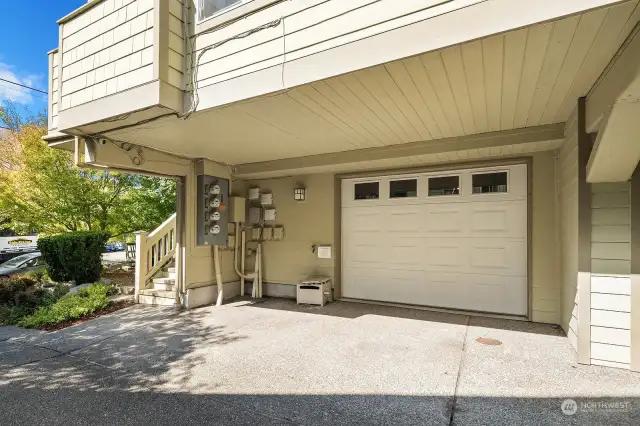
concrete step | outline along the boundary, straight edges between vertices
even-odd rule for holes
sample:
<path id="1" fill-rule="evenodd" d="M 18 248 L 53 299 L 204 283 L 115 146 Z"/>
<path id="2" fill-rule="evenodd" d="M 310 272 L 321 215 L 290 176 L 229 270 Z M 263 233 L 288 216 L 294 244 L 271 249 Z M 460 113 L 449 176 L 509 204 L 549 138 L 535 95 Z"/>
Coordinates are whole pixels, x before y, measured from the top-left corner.
<path id="1" fill-rule="evenodd" d="M 175 299 L 175 292 L 173 291 L 161 290 L 157 289 L 153 288 L 155 289 L 145 289 L 140 291 L 141 296 L 142 295 L 146 295 L 160 297 L 166 298 Z"/>
<path id="2" fill-rule="evenodd" d="M 176 268 L 174 267 L 170 267 L 166 269 L 167 272 L 171 274 L 172 273 L 176 274 Z"/>
<path id="3" fill-rule="evenodd" d="M 167 291 L 173 291 L 175 288 L 175 284 L 167 283 L 153 283 L 153 288 L 154 290 Z"/>
<path id="4" fill-rule="evenodd" d="M 142 304 L 154 305 L 167 306 L 175 306 L 176 302 L 174 297 L 169 298 L 165 297 L 158 296 L 151 294 L 145 294 L 142 292 L 147 290 L 142 290 L 139 296 L 139 303 Z"/>
<path id="5" fill-rule="evenodd" d="M 176 279 L 176 272 L 166 272 L 162 275 L 165 275 L 166 278 Z"/>
<path id="6" fill-rule="evenodd" d="M 176 281 L 175 278 L 167 277 L 158 277 L 160 278 L 155 278 L 152 280 L 154 284 L 175 284 Z"/>

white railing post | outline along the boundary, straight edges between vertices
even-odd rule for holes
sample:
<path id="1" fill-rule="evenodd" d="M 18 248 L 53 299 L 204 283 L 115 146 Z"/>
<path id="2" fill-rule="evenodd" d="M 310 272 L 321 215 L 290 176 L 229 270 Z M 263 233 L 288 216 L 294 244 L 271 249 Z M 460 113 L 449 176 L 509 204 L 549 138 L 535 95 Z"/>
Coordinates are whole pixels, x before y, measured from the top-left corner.
<path id="1" fill-rule="evenodd" d="M 147 233 L 144 231 L 135 232 L 136 237 L 135 270 L 135 290 L 134 294 L 135 302 L 138 303 L 139 299 L 140 290 L 144 288 L 146 283 L 146 278 L 149 266 L 148 267 L 147 240 Z"/>

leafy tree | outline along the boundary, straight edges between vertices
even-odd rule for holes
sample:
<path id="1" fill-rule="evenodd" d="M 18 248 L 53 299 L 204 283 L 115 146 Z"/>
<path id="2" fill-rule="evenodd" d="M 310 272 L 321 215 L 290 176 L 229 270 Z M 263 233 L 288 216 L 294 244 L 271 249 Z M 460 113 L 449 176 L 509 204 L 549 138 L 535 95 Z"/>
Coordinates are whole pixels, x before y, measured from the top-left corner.
<path id="1" fill-rule="evenodd" d="M 0 122 L 9 129 L 0 134 L 0 229 L 10 228 L 19 233 L 31 233 L 54 234 L 63 232 L 89 230 L 106 232 L 115 237 L 138 230 L 152 230 L 175 211 L 175 183 L 164 179 L 122 173 L 76 168 L 69 152 L 49 148 L 42 138 L 46 133 L 46 121 L 42 115 L 24 122 L 11 108 L 0 107 Z"/>

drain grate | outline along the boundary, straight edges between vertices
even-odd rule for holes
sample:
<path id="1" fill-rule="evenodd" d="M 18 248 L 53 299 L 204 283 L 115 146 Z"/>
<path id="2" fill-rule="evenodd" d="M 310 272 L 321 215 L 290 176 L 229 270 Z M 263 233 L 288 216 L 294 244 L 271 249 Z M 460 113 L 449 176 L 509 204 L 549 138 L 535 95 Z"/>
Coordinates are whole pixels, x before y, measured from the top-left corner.
<path id="1" fill-rule="evenodd" d="M 480 337 L 476 339 L 476 343 L 477 342 L 481 344 L 495 346 L 502 345 L 502 342 L 499 340 L 494 339 L 485 337 Z"/>

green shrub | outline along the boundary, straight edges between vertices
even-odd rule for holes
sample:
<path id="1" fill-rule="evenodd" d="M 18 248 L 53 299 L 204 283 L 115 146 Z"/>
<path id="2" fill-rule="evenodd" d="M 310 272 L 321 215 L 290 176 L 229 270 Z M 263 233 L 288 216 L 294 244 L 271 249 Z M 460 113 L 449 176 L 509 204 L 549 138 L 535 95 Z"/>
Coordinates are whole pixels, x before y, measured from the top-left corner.
<path id="1" fill-rule="evenodd" d="M 92 313 L 101 311 L 108 307 L 111 302 L 107 296 L 110 286 L 102 284 L 94 284 L 75 293 L 71 293 L 66 295 L 50 306 L 41 306 L 32 314 L 21 319 L 18 324 L 24 327 L 35 327 L 53 324 L 75 320 Z"/>
<path id="2" fill-rule="evenodd" d="M 21 318 L 33 313 L 38 307 L 52 305 L 69 291 L 67 286 L 60 284 L 51 289 L 42 289 L 34 280 L 24 277 L 0 280 L 0 324 L 16 324 Z"/>
<path id="3" fill-rule="evenodd" d="M 68 233 L 49 237 L 43 237 L 38 240 L 38 248 L 47 267 L 47 272 L 53 281 L 74 281 L 78 284 L 97 281 L 100 277 L 102 262 L 101 256 L 105 251 L 105 244 L 109 238 L 108 234 L 101 232 L 84 231 L 80 232 Z"/>
<path id="4" fill-rule="evenodd" d="M 4 279 L 0 280 L 0 305 L 15 305 L 15 298 L 18 293 L 27 291 L 27 289 L 32 288 L 37 284 L 35 280 L 25 277 Z"/>
<path id="5" fill-rule="evenodd" d="M 46 283 L 51 281 L 50 278 L 47 273 L 46 270 L 39 270 L 35 271 L 32 271 L 28 272 L 22 276 L 31 279 L 37 282 L 38 283 Z"/>

